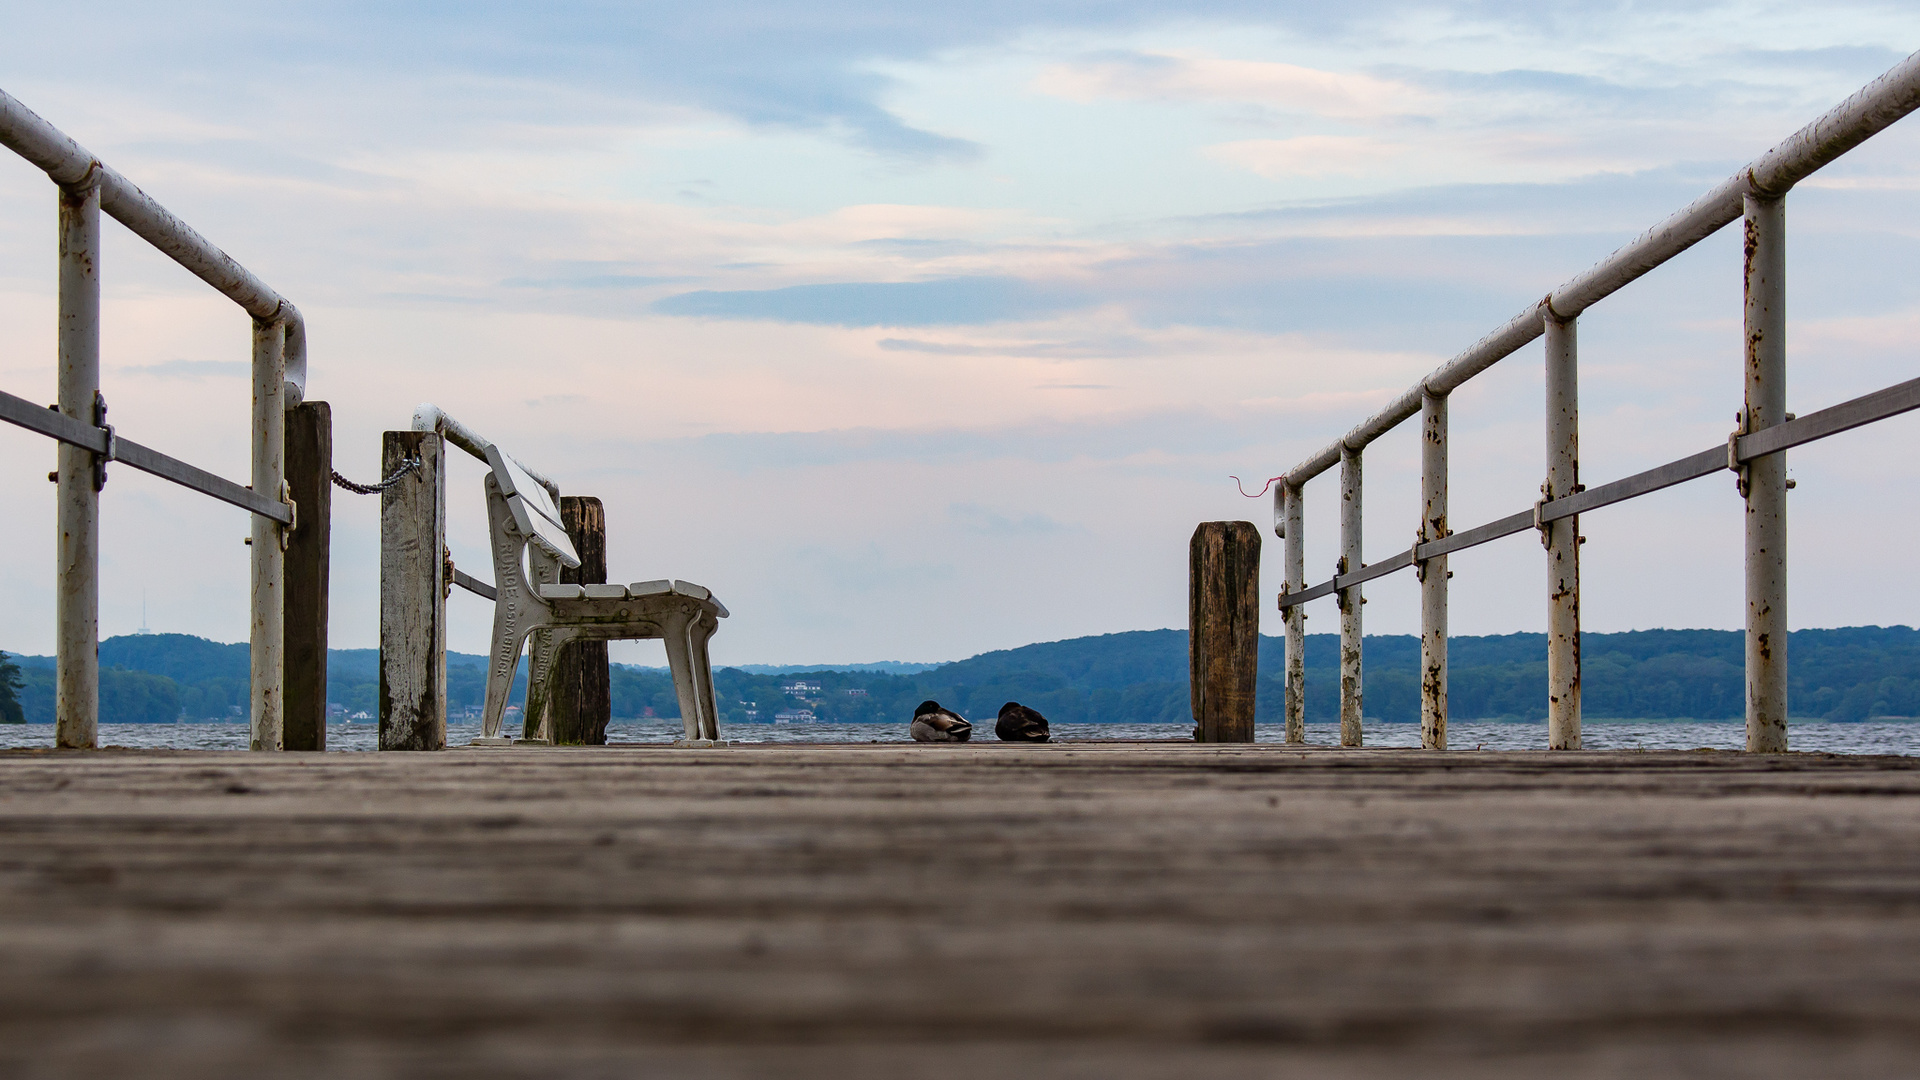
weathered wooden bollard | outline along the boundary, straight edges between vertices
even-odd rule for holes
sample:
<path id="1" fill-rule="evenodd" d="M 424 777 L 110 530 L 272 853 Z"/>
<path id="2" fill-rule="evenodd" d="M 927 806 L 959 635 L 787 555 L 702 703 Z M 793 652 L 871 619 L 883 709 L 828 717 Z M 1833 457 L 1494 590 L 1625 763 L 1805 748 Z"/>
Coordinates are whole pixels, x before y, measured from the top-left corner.
<path id="1" fill-rule="evenodd" d="M 575 641 L 564 646 L 556 662 L 551 734 L 553 745 L 605 745 L 610 712 L 610 674 L 606 641 Z M 560 501 L 561 517 L 581 563 L 577 569 L 561 568 L 560 581 L 572 584 L 605 584 L 607 579 L 606 538 L 604 508 L 598 498 L 563 496 Z M 536 737 L 530 730 L 526 737 Z"/>
<path id="2" fill-rule="evenodd" d="M 287 750 L 324 750 L 326 746 L 326 710 L 332 449 L 330 405 L 311 400 L 285 414 L 285 472 L 297 510 L 296 526 L 290 537 L 285 562 L 283 636 L 284 698 L 283 747 Z"/>
<path id="3" fill-rule="evenodd" d="M 1190 541 L 1190 683 L 1196 742 L 1250 742 L 1254 741 L 1259 613 L 1258 577 L 1261 541 L 1257 527 L 1248 521 L 1201 523 Z"/>
<path id="4" fill-rule="evenodd" d="M 379 743 L 380 750 L 440 750 L 446 746 L 446 669 L 444 636 L 446 593 L 448 582 L 444 511 L 444 441 L 434 432 L 390 431 L 383 433 L 382 476 L 392 476 L 416 456 L 420 466 L 381 494 L 381 579 Z"/>

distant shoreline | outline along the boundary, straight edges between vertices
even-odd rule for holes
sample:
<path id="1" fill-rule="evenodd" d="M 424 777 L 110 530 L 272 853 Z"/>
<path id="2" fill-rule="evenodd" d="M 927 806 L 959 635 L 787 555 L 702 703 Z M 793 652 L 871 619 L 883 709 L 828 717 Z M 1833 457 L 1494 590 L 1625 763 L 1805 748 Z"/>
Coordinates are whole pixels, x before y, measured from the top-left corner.
<path id="1" fill-rule="evenodd" d="M 1695 724 L 1740 725 L 1745 721 L 1742 717 L 1716 718 L 1582 717 L 1582 724 Z M 884 719 L 785 724 L 762 719 L 729 721 L 729 726 L 776 727 L 797 731 L 835 726 L 891 727 L 901 725 L 900 720 Z M 1845 720 L 1830 720 L 1818 717 L 1792 717 L 1788 722 L 1790 726 L 1817 724 L 1920 723 L 1920 716 L 1895 716 L 1887 715 Z M 245 727 L 247 720 L 192 719 L 186 720 L 114 723 L 110 726 L 154 727 L 203 725 L 225 727 Z M 1546 719 L 1476 717 L 1455 722 L 1545 727 Z M 661 723 L 679 723 L 678 716 L 652 717 L 613 717 L 610 724 Z M 1404 727 L 1417 725 L 1418 721 L 1397 721 L 1368 717 L 1363 721 L 1366 726 Z M 1124 719 L 1076 721 L 1080 723 L 1116 726 L 1138 726 L 1140 721 Z M 376 721 L 343 721 L 329 720 L 329 726 L 368 728 L 378 726 Z M 1307 727 L 1338 728 L 1338 720 L 1309 721 Z M 31 720 L 13 727 L 53 727 L 53 721 Z M 1262 721 L 1261 726 L 1275 725 L 1279 721 Z M 456 718 L 449 723 L 464 722 Z"/>

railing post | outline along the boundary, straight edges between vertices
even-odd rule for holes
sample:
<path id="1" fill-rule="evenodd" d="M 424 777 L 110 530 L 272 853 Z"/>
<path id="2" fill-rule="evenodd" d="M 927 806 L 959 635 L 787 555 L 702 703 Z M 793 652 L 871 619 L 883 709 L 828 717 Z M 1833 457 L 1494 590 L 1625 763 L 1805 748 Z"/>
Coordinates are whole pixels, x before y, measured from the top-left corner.
<path id="1" fill-rule="evenodd" d="M 1285 621 L 1285 739 L 1288 744 L 1304 745 L 1304 631 L 1305 605 L 1295 604 L 1286 610 Z M 1285 589 L 1289 594 L 1305 589 L 1303 518 L 1303 491 L 1283 481 L 1276 491 L 1276 499 L 1281 502 L 1283 528 Z"/>
<path id="2" fill-rule="evenodd" d="M 446 601 L 448 580 L 445 538 L 444 440 L 435 432 L 389 431 L 383 434 L 381 476 L 392 476 L 410 459 L 418 457 L 420 467 L 381 493 L 380 550 L 380 623 L 379 750 L 440 750 L 446 747 Z"/>
<path id="3" fill-rule="evenodd" d="M 1786 459 L 1783 451 L 1748 461 L 1739 475 L 1745 502 L 1745 561 L 1746 635 L 1745 646 L 1747 751 L 1776 753 L 1787 751 L 1787 568 Z M 1745 405 L 1740 429 L 1751 434 L 1785 421 L 1785 200 L 1748 194 L 1745 198 Z"/>
<path id="4" fill-rule="evenodd" d="M 1336 592 L 1341 615 L 1340 636 L 1341 705 L 1340 710 L 1341 745 L 1346 748 L 1362 746 L 1362 606 L 1364 602 L 1361 585 L 1354 585 Z M 1357 572 L 1362 566 L 1362 451 L 1343 445 L 1341 451 L 1341 498 L 1340 527 L 1341 549 L 1337 572 L 1342 575 Z"/>
<path id="5" fill-rule="evenodd" d="M 56 688 L 56 746 L 93 749 L 97 743 L 99 693 L 98 654 L 99 468 L 92 452 L 62 443 L 57 447 Z M 99 220 L 101 194 L 97 168 L 79 182 L 87 186 L 59 189 L 58 300 L 58 408 L 65 416 L 98 425 L 100 329 Z"/>
<path id="6" fill-rule="evenodd" d="M 250 749 L 276 751 L 283 748 L 285 712 L 284 685 L 284 622 L 285 554 L 281 543 L 285 530 L 277 521 L 251 514 L 251 712 Z M 253 321 L 251 487 L 257 492 L 275 499 L 283 498 L 285 435 L 284 394 L 284 356 L 285 324 L 275 319 Z"/>
<path id="7" fill-rule="evenodd" d="M 1421 728 L 1423 748 L 1445 750 L 1447 745 L 1447 585 L 1447 557 L 1442 555 L 1417 562 L 1421 587 L 1421 643 L 1422 689 Z M 1424 543 L 1447 537 L 1447 397 L 1423 390 L 1422 485 L 1423 510 L 1417 542 Z"/>
<path id="8" fill-rule="evenodd" d="M 1580 542 L 1577 515 L 1545 523 L 1542 539 L 1546 547 L 1548 588 L 1548 726 L 1549 750 L 1581 749 L 1580 570 Z M 1541 490 L 1544 502 L 1569 497 L 1580 490 L 1578 460 L 1577 319 L 1557 320 L 1549 310 L 1545 318 L 1546 453 L 1548 474 Z"/>

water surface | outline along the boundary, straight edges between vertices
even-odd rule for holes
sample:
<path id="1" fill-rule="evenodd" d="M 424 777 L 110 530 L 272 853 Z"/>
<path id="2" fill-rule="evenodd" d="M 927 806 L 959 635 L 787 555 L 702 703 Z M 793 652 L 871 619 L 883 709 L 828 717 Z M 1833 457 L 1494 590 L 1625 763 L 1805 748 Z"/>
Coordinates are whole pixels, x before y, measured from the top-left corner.
<path id="1" fill-rule="evenodd" d="M 1738 721 L 1588 721 L 1583 724 L 1583 743 L 1588 749 L 1692 750 L 1702 748 L 1734 750 L 1744 748 L 1744 725 Z M 1799 721 L 1790 726 L 1789 739 L 1792 750 L 1863 754 L 1920 754 L 1920 721 L 1877 721 L 1854 723 Z M 246 750 L 249 730 L 242 724 L 185 723 L 170 725 L 102 724 L 100 745 L 152 749 Z M 879 743 L 910 742 L 905 725 L 853 724 L 767 725 L 729 725 L 722 736 L 742 743 Z M 1451 750 L 1521 750 L 1546 748 L 1546 724 L 1455 720 L 1448 728 Z M 1055 741 L 1190 739 L 1191 724 L 1053 724 Z M 631 720 L 609 724 L 609 743 L 668 744 L 682 732 L 680 722 L 672 720 Z M 329 751 L 372 751 L 377 747 L 374 723 L 335 724 L 328 729 Z M 0 749 L 52 746 L 53 725 L 0 725 Z M 1417 724 L 1373 724 L 1365 733 L 1368 746 L 1418 748 L 1419 732 Z M 1338 724 L 1308 724 L 1309 745 L 1338 746 Z M 480 733 L 476 723 L 449 724 L 449 745 L 464 745 Z M 1282 742 L 1284 734 L 1278 725 L 1264 725 L 1257 731 L 1257 742 Z M 992 743 L 991 730 L 983 730 L 976 737 Z"/>

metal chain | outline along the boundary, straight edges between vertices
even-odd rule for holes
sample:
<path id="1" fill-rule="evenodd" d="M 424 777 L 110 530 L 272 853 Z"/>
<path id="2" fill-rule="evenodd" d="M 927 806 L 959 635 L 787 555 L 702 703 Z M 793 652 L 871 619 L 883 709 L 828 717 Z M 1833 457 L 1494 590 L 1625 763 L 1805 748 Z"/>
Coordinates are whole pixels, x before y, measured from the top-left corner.
<path id="1" fill-rule="evenodd" d="M 360 494 L 379 494 L 397 484 L 401 479 L 420 468 L 423 463 L 417 456 L 406 459 L 390 476 L 379 482 L 371 485 L 357 484 L 346 479 L 337 471 L 330 470 L 332 482 L 342 488 Z"/>

